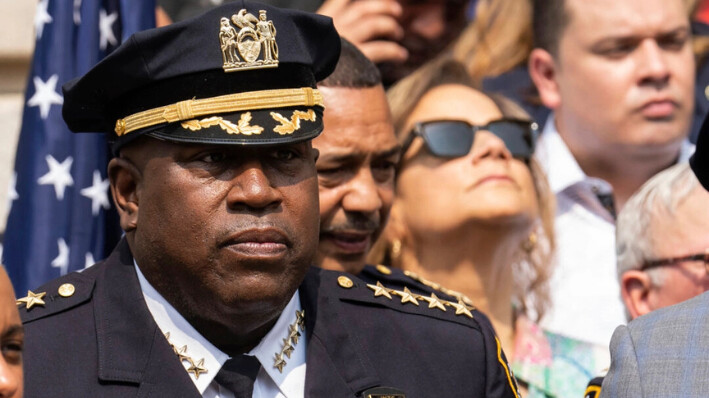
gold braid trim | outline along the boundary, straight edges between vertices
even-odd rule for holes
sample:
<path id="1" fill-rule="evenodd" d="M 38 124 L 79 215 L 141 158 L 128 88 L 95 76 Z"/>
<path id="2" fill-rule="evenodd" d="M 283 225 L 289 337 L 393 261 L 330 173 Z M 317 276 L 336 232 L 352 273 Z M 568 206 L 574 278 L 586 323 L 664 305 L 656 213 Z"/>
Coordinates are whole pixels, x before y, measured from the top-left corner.
<path id="1" fill-rule="evenodd" d="M 118 136 L 122 136 L 136 130 L 164 123 L 171 123 L 195 118 L 200 116 L 249 110 L 302 106 L 311 107 L 316 105 L 324 107 L 321 93 L 316 89 L 308 87 L 293 89 L 266 90 L 232 94 L 202 99 L 197 99 L 182 101 L 174 104 L 139 112 L 116 121 L 115 131 Z"/>

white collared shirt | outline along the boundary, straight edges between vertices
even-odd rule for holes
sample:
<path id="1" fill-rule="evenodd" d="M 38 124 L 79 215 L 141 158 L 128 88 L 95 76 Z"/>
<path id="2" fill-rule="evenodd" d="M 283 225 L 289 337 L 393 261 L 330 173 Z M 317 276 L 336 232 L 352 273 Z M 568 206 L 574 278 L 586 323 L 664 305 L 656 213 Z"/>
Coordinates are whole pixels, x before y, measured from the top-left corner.
<path id="1" fill-rule="evenodd" d="M 540 323 L 544 329 L 576 339 L 602 345 L 607 347 L 613 332 L 618 325 L 627 323 L 616 271 L 615 222 L 612 216 L 601 204 L 598 195 L 609 195 L 613 192 L 610 184 L 602 179 L 586 176 L 556 129 L 553 112 L 549 117 L 539 140 L 535 155 L 548 178 L 550 187 L 556 196 L 557 204 L 555 223 L 556 251 L 550 285 L 551 306 Z M 679 161 L 687 161 L 694 150 L 693 145 L 686 141 L 682 145 Z"/>
<path id="2" fill-rule="evenodd" d="M 253 394 L 253 398 L 303 398 L 306 366 L 306 349 L 307 343 L 303 332 L 290 357 L 285 359 L 286 363 L 281 374 L 274 365 L 275 355 L 281 352 L 284 338 L 289 335 L 289 325 L 296 323 L 296 311 L 302 308 L 297 290 L 273 327 L 255 348 L 246 354 L 255 356 L 261 364 L 261 368 L 255 381 Z M 145 278 L 138 266 L 134 263 L 144 297 L 149 310 L 163 334 L 169 333 L 169 342 L 178 348 L 187 347 L 185 354 L 197 362 L 204 359 L 203 366 L 208 371 L 197 378 L 192 373 L 188 374 L 199 392 L 206 398 L 233 398 L 233 394 L 218 384 L 213 379 L 230 356 L 221 351 L 194 329 L 190 323 L 155 290 Z M 188 362 L 183 361 L 186 371 L 189 366 Z"/>

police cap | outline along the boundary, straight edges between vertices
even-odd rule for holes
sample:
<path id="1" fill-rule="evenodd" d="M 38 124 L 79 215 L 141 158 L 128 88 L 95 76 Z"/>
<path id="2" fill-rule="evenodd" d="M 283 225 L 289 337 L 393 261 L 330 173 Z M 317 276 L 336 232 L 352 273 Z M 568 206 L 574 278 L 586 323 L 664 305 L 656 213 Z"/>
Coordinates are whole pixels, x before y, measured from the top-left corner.
<path id="1" fill-rule="evenodd" d="M 322 130 L 322 98 L 315 84 L 329 75 L 336 65 L 340 50 L 340 39 L 330 18 L 294 10 L 287 10 L 249 1 L 242 0 L 225 4 L 200 16 L 164 27 L 136 33 L 82 77 L 69 82 L 63 86 L 64 97 L 63 116 L 69 128 L 75 132 L 104 132 L 110 135 L 114 154 L 127 143 L 142 135 L 178 142 L 215 144 L 264 145 L 292 143 L 315 138 Z"/>

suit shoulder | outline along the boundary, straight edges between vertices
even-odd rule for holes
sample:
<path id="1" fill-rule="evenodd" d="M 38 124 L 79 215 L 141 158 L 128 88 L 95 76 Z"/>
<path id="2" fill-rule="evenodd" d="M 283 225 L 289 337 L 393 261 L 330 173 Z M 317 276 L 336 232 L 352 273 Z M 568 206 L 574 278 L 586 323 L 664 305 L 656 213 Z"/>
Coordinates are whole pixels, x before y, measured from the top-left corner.
<path id="1" fill-rule="evenodd" d="M 342 301 L 357 304 L 377 306 L 400 312 L 453 323 L 473 328 L 478 330 L 482 329 L 477 318 L 479 314 L 475 309 L 459 300 L 451 300 L 447 296 L 433 292 L 426 294 L 416 288 L 412 288 L 410 284 L 401 285 L 397 283 L 390 284 L 391 278 L 381 278 L 381 280 L 365 280 L 347 273 L 334 271 L 323 271 L 321 275 L 321 283 L 326 291 L 337 297 Z"/>
<path id="2" fill-rule="evenodd" d="M 628 323 L 627 327 L 631 335 L 639 334 L 649 329 L 656 328 L 658 323 L 672 323 L 673 329 L 677 330 L 690 327 L 690 325 L 697 325 L 701 324 L 709 326 L 709 319 L 705 316 L 707 306 L 709 306 L 709 294 L 705 293 L 698 296 L 675 305 L 658 309 L 635 319 Z"/>
<path id="3" fill-rule="evenodd" d="M 90 301 L 94 290 L 96 275 L 102 265 L 98 264 L 83 272 L 73 272 L 50 281 L 35 289 L 28 291 L 26 296 L 17 299 L 18 307 L 23 324 L 30 323 L 37 320 L 59 314 Z"/>

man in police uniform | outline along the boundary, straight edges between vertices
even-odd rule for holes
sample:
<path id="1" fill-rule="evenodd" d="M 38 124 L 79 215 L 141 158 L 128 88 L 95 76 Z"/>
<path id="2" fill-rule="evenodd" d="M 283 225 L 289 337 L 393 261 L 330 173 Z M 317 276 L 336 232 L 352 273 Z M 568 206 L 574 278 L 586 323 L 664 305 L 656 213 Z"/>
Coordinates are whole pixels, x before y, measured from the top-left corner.
<path id="1" fill-rule="evenodd" d="M 72 131 L 104 131 L 112 135 L 115 158 L 108 164 L 111 189 L 126 236 L 107 260 L 80 273 L 73 273 L 40 287 L 19 302 L 26 333 L 26 396 L 75 397 L 79 396 L 242 397 L 402 397 L 463 396 L 516 397 L 517 391 L 498 342 L 486 323 L 479 323 L 465 304 L 364 282 L 342 273 L 309 268 L 318 244 L 318 192 L 315 165 L 317 154 L 309 141 L 322 131 L 323 103 L 315 84 L 333 71 L 339 52 L 339 38 L 329 19 L 296 11 L 287 11 L 247 1 L 233 2 L 186 22 L 137 34 L 80 79 L 65 86 L 64 117 Z M 264 60 L 262 42 L 255 26 L 261 13 L 273 24 L 278 54 Z M 220 46 L 222 17 L 239 29 L 235 46 Z"/>

